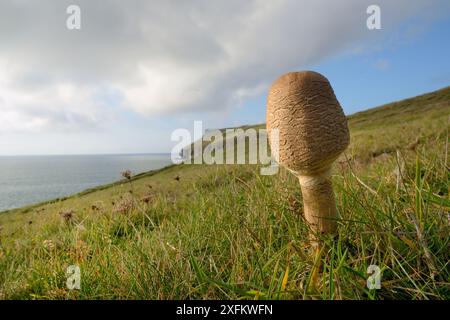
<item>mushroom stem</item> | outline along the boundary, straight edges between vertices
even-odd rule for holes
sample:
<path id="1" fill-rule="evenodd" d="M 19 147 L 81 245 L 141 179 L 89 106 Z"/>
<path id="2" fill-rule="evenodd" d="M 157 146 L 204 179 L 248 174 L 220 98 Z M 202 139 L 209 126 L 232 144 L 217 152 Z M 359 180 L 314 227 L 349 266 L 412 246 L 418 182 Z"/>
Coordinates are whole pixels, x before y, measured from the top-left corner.
<path id="1" fill-rule="evenodd" d="M 329 168 L 321 173 L 310 175 L 298 175 L 302 192 L 304 208 L 304 215 L 313 232 L 313 239 L 316 234 L 335 234 L 337 230 L 337 220 L 338 215 L 332 185 L 330 178 L 330 170 Z"/>

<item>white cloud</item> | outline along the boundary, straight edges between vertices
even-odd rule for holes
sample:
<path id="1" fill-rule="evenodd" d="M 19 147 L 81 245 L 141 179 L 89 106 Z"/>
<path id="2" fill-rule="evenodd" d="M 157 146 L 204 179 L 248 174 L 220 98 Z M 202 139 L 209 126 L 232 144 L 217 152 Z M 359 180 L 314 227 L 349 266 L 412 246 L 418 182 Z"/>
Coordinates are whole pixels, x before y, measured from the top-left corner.
<path id="1" fill-rule="evenodd" d="M 66 7 L 74 2 L 43 0 L 38 2 L 3 0 L 0 4 L 0 110 L 2 131 L 41 130 L 55 129 L 70 130 L 95 126 L 109 113 L 108 102 L 115 98 L 125 107 L 147 115 L 179 111 L 222 110 L 265 91 L 272 80 L 282 73 L 315 63 L 342 50 L 358 50 L 368 37 L 375 37 L 366 28 L 366 8 L 373 1 L 357 0 L 333 1 L 314 0 L 308 1 L 289 0 L 166 1 L 79 0 L 75 2 L 81 7 L 82 31 L 66 30 Z M 441 1 L 385 1 L 378 1 L 382 11 L 383 32 L 389 32 L 389 27 L 398 24 L 406 18 Z"/>
<path id="2" fill-rule="evenodd" d="M 22 86 L 9 83 L 5 77 L 0 78 L 0 106 L 1 118 L 0 133 L 23 132 L 40 132 L 48 129 L 66 131 L 84 129 L 97 125 L 100 119 L 104 114 L 108 115 L 106 107 L 100 102 L 95 101 L 97 88 L 93 87 L 77 86 L 70 82 L 62 83 L 49 83 L 45 85 L 37 83 L 38 88 L 26 85 Z M 0 70 L 2 65 L 0 62 Z"/>

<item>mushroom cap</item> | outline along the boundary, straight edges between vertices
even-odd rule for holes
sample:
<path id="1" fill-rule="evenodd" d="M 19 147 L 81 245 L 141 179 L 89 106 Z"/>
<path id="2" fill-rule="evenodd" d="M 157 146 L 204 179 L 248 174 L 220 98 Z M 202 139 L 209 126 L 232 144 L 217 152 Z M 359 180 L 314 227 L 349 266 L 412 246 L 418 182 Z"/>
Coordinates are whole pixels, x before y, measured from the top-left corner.
<path id="1" fill-rule="evenodd" d="M 341 153 L 347 148 L 350 139 L 347 120 L 328 80 L 321 74 L 311 71 L 285 73 L 273 83 L 270 89 L 267 100 L 266 123 L 269 139 L 273 154 L 278 163 L 300 175 L 316 174 L 328 169 Z M 272 133 L 273 129 L 278 129 L 278 151 Z"/>

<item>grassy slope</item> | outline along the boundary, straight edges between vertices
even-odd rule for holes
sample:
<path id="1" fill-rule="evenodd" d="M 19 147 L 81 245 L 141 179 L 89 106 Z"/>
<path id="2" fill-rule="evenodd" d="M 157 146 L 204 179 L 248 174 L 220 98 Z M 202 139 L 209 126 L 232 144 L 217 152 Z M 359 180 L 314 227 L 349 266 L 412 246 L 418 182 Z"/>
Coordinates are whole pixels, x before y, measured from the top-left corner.
<path id="1" fill-rule="evenodd" d="M 339 238 L 334 242 L 324 239 L 327 244 L 318 257 L 310 254 L 307 228 L 302 218 L 301 194 L 295 177 L 283 170 L 275 176 L 261 176 L 257 165 L 186 165 L 174 166 L 126 181 L 64 199 L 0 214 L 0 298 L 141 298 L 145 299 L 202 298 L 372 299 L 379 298 L 450 299 L 449 249 L 450 219 L 448 140 L 450 107 L 450 87 L 436 92 L 373 109 L 350 116 L 351 146 L 335 166 L 333 178 L 341 220 Z M 82 276 L 81 290 L 67 291 L 65 269 L 72 264 L 80 265 Z M 367 266 L 377 264 L 382 270 L 381 290 L 366 289 Z M 64 219 L 60 214 L 71 210 L 74 216 Z"/>

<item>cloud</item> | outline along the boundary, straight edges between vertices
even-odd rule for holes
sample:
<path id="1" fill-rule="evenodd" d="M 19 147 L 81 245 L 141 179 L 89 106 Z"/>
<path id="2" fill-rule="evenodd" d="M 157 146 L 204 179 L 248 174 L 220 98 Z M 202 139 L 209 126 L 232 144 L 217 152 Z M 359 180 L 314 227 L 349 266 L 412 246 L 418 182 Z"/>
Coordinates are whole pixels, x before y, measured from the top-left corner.
<path id="1" fill-rule="evenodd" d="M 97 95 L 101 90 L 96 87 L 77 85 L 70 82 L 51 82 L 44 76 L 25 73 L 20 73 L 13 77 L 9 77 L 5 71 L 0 80 L 0 114 L 1 120 L 0 133 L 27 132 L 41 132 L 50 129 L 54 131 L 69 131 L 86 130 L 98 126 L 102 119 L 109 116 L 114 111 L 102 101 L 106 100 L 106 96 L 98 99 Z M 0 70 L 6 71 L 8 68 L 5 64 L 0 62 Z"/>
<path id="2" fill-rule="evenodd" d="M 3 130 L 76 130 L 100 124 L 109 112 L 111 101 L 142 114 L 151 115 L 166 113 L 221 110 L 232 107 L 267 90 L 268 85 L 280 74 L 316 63 L 343 50 L 355 50 L 369 39 L 377 37 L 366 28 L 366 8 L 373 1 L 357 0 L 331 1 L 315 0 L 307 1 L 289 0 L 165 1 L 112 0 L 42 1 L 3 0 L 0 4 L 0 111 Z M 389 27 L 441 1 L 385 1 L 378 1 L 382 11 L 383 32 L 389 32 Z M 66 8 L 74 2 L 81 7 L 82 30 L 67 30 L 66 25 Z"/>

